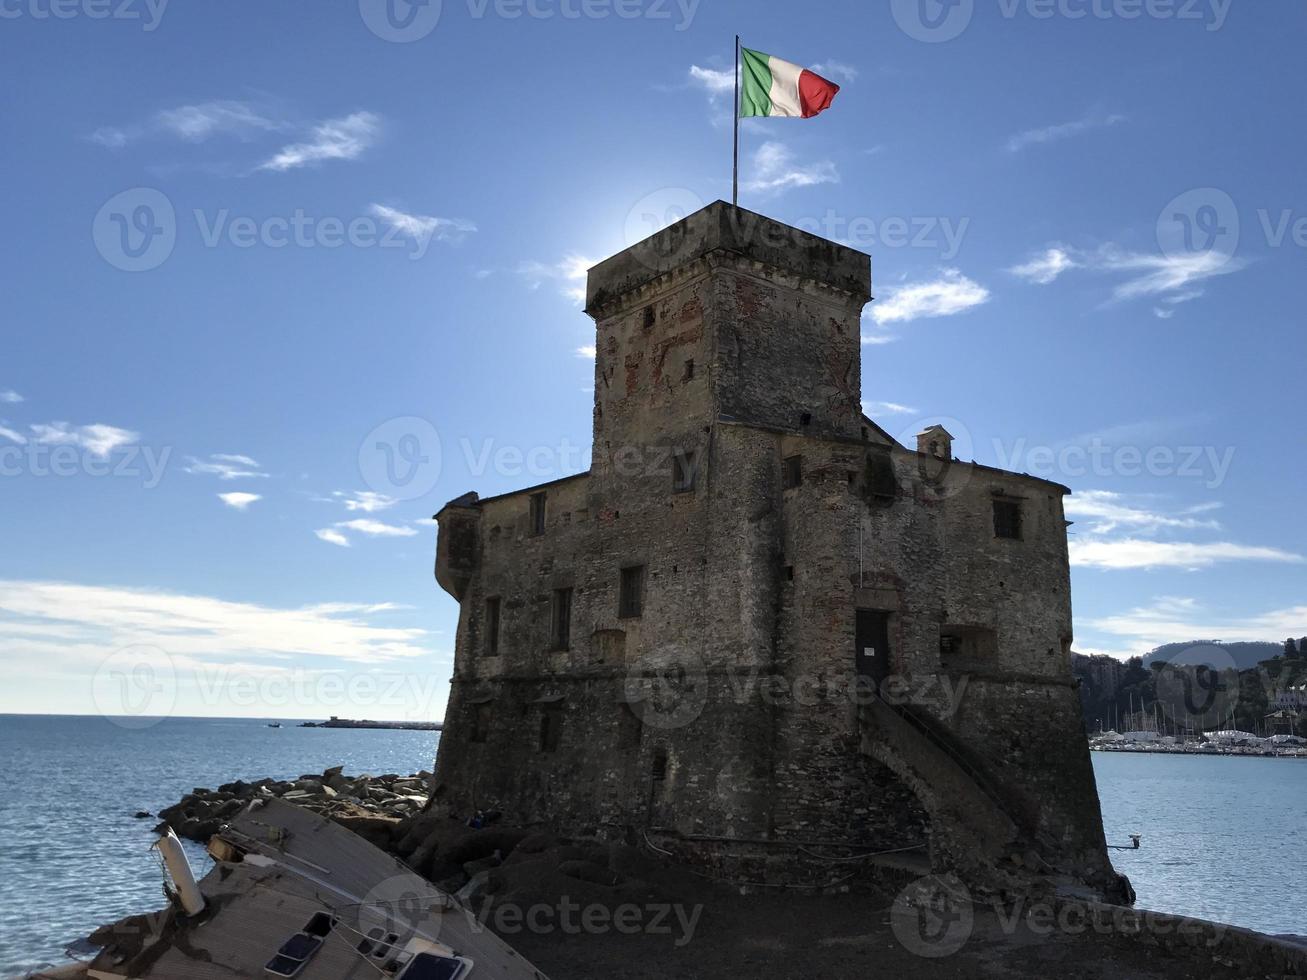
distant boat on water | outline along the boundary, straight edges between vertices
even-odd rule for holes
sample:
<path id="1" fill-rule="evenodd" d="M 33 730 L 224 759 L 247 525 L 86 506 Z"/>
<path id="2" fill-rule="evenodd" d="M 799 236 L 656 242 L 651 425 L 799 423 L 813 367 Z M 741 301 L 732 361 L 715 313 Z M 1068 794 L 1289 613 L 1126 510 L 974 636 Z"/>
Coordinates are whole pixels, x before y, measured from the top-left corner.
<path id="1" fill-rule="evenodd" d="M 273 723 L 268 723 L 267 727 L 272 728 L 281 728 L 282 724 L 279 722 L 271 722 Z"/>

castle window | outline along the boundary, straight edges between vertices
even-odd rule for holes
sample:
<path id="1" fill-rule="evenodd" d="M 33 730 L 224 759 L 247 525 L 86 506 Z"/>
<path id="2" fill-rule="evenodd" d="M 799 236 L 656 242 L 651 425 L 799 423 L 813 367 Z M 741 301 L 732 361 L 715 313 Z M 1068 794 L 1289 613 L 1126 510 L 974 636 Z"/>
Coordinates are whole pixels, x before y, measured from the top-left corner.
<path id="1" fill-rule="evenodd" d="M 552 650 L 557 651 L 564 651 L 570 648 L 570 633 L 573 591 L 571 587 L 553 590 L 551 635 L 552 639 Z"/>
<path id="2" fill-rule="evenodd" d="M 805 412 L 800 415 L 800 423 L 802 427 L 806 427 L 810 425 L 812 420 L 812 416 L 811 413 Z"/>
<path id="3" fill-rule="evenodd" d="M 897 498 L 899 489 L 897 479 L 889 452 L 884 450 L 872 449 L 867 455 L 865 492 L 868 502 L 874 505 L 885 506 L 892 504 Z"/>
<path id="4" fill-rule="evenodd" d="M 631 749 L 638 749 L 641 743 L 643 732 L 643 718 L 630 703 L 621 705 L 619 719 L 619 745 L 624 748 Z"/>
<path id="5" fill-rule="evenodd" d="M 489 703 L 475 705 L 473 720 L 473 727 L 470 740 L 475 743 L 484 743 L 488 740 L 492 713 L 492 709 Z"/>
<path id="6" fill-rule="evenodd" d="M 634 618 L 642 616 L 645 572 L 645 566 L 634 566 L 621 569 L 620 578 L 619 618 Z"/>
<path id="7" fill-rule="evenodd" d="M 1010 499 L 996 498 L 993 502 L 993 513 L 994 533 L 996 537 L 1010 539 L 1022 539 L 1022 520 L 1021 505 L 1019 501 Z"/>
<path id="8" fill-rule="evenodd" d="M 695 373 L 695 363 L 693 359 L 686 359 L 684 366 L 683 382 L 688 382 L 694 379 Z"/>
<path id="9" fill-rule="evenodd" d="M 530 495 L 530 512 L 529 516 L 530 526 L 530 534 L 534 536 L 544 535 L 545 531 L 546 502 L 547 496 L 545 492 L 538 492 Z"/>
<path id="10" fill-rule="evenodd" d="M 553 702 L 543 706 L 540 731 L 540 751 L 548 753 L 554 753 L 558 751 L 561 741 L 563 722 L 563 706 L 561 702 Z"/>
<path id="11" fill-rule="evenodd" d="M 486 628 L 485 653 L 489 656 L 497 656 L 500 651 L 501 601 L 500 597 L 491 597 L 486 600 Z"/>
<path id="12" fill-rule="evenodd" d="M 668 755 L 666 749 L 659 749 L 654 752 L 652 760 L 651 771 L 651 779 L 656 782 L 661 782 L 666 780 L 668 761 Z"/>
<path id="13" fill-rule="evenodd" d="M 791 489 L 801 486 L 803 478 L 802 456 L 796 455 L 785 458 L 782 463 L 782 484 L 784 489 Z"/>
<path id="14" fill-rule="evenodd" d="M 679 450 L 674 452 L 673 457 L 674 470 L 673 475 L 673 491 L 679 493 L 692 492 L 695 488 L 696 470 L 696 452 Z"/>
<path id="15" fill-rule="evenodd" d="M 652 305 L 644 308 L 642 316 L 642 325 L 645 330 L 651 329 L 656 324 L 656 311 Z"/>

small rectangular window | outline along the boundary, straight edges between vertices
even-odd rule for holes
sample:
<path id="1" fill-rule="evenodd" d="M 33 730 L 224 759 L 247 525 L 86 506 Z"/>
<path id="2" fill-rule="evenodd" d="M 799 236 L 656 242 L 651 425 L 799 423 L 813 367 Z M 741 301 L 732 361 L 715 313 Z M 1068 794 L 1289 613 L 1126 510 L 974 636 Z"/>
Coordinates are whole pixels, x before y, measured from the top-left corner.
<path id="1" fill-rule="evenodd" d="M 633 618 L 642 616 L 644 581 L 645 566 L 634 566 L 621 569 L 620 581 L 619 616 L 623 618 Z"/>
<path id="2" fill-rule="evenodd" d="M 475 743 L 484 743 L 488 740 L 492 714 L 492 709 L 489 703 L 477 704 L 474 709 L 472 734 L 471 741 Z"/>
<path id="3" fill-rule="evenodd" d="M 668 762 L 668 757 L 666 749 L 657 749 L 653 755 L 651 765 L 651 777 L 653 781 L 658 782 L 666 781 Z"/>
<path id="4" fill-rule="evenodd" d="M 530 495 L 530 533 L 534 536 L 545 534 L 546 499 L 547 495 L 543 492 Z"/>
<path id="5" fill-rule="evenodd" d="M 802 483 L 803 475 L 802 456 L 797 455 L 788 457 L 783 460 L 783 489 L 789 489 L 799 487 Z"/>
<path id="6" fill-rule="evenodd" d="M 488 656 L 495 656 L 499 655 L 501 616 L 501 600 L 498 596 L 486 599 L 486 628 L 485 651 Z"/>
<path id="7" fill-rule="evenodd" d="M 684 368 L 683 381 L 686 382 L 693 380 L 695 376 L 695 362 L 692 358 L 685 361 Z"/>
<path id="8" fill-rule="evenodd" d="M 560 701 L 543 705 L 540 733 L 540 751 L 548 753 L 553 753 L 558 751 L 561 741 L 563 718 L 563 706 Z"/>
<path id="9" fill-rule="evenodd" d="M 673 483 L 674 492 L 680 493 L 691 492 L 695 489 L 696 471 L 696 452 L 679 450 L 674 453 L 673 460 L 674 464 Z"/>
<path id="10" fill-rule="evenodd" d="M 1019 501 L 1002 499 L 994 499 L 993 504 L 993 520 L 995 537 L 1019 540 L 1022 536 L 1022 521 L 1021 506 Z"/>
<path id="11" fill-rule="evenodd" d="M 554 590 L 552 606 L 551 647 L 553 651 L 567 651 L 570 646 L 570 631 L 573 589 L 569 587 Z"/>

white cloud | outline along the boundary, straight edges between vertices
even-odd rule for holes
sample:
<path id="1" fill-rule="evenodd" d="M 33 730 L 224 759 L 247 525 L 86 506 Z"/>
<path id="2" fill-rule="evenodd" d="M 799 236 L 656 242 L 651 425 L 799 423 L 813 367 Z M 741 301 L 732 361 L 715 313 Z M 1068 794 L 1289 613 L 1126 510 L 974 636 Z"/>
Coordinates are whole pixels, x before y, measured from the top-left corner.
<path id="1" fill-rule="evenodd" d="M 537 261 L 522 262 L 518 268 L 519 275 L 526 279 L 531 289 L 537 289 L 544 281 L 553 281 L 558 283 L 562 294 L 579 305 L 584 303 L 586 296 L 586 283 L 589 269 L 596 264 L 596 261 L 571 252 L 560 262 L 548 264 Z"/>
<path id="2" fill-rule="evenodd" d="M 158 112 L 146 122 L 120 126 L 106 126 L 95 131 L 90 137 L 93 141 L 111 149 L 121 149 L 131 143 L 150 136 L 170 137 L 193 143 L 200 143 L 222 134 L 248 140 L 254 134 L 279 131 L 289 128 L 289 123 L 269 117 L 266 113 L 246 102 L 235 100 L 215 100 L 203 103 L 184 105 Z"/>
<path id="3" fill-rule="evenodd" d="M 380 118 L 373 113 L 364 111 L 341 118 L 325 121 L 315 126 L 308 141 L 287 145 L 257 169 L 281 172 L 329 160 L 353 160 L 375 143 L 380 131 Z"/>
<path id="4" fill-rule="evenodd" d="M 350 542 L 347 537 L 338 531 L 331 528 L 317 529 L 314 534 L 321 540 L 338 546 L 347 548 L 351 546 Z"/>
<path id="5" fill-rule="evenodd" d="M 1150 532 L 1166 529 L 1196 529 L 1219 530 L 1221 526 L 1218 521 L 1198 518 L 1192 515 L 1218 508 L 1220 504 L 1204 504 L 1177 515 L 1166 514 L 1156 509 L 1149 509 L 1129 504 L 1125 495 L 1110 491 L 1098 490 L 1078 491 L 1066 500 L 1064 509 L 1068 517 L 1079 518 L 1094 521 L 1088 529 L 1097 534 L 1107 534 L 1121 527 Z"/>
<path id="6" fill-rule="evenodd" d="M 414 528 L 387 524 L 376 520 L 360 518 L 344 522 L 338 522 L 334 527 L 350 530 L 373 537 L 411 537 L 418 533 Z"/>
<path id="7" fill-rule="evenodd" d="M 371 491 L 334 491 L 332 496 L 346 507 L 347 511 L 354 512 L 375 513 L 391 508 L 398 502 L 397 498 Z"/>
<path id="8" fill-rule="evenodd" d="M 592 345 L 577 347 L 574 352 L 576 357 L 584 359 L 593 360 L 597 358 L 597 348 Z"/>
<path id="9" fill-rule="evenodd" d="M 1008 140 L 1007 151 L 1014 153 L 1031 146 L 1055 142 L 1098 129 L 1110 127 L 1125 121 L 1125 117 L 1121 115 L 1105 115 L 1092 113 L 1080 119 L 1047 127 L 1028 130 L 1013 136 Z"/>
<path id="10" fill-rule="evenodd" d="M 841 79 L 846 82 L 851 82 L 857 79 L 859 72 L 857 68 L 835 60 L 829 60 L 811 66 L 812 71 L 830 80 Z"/>
<path id="11" fill-rule="evenodd" d="M 0 438 L 4 438 L 21 445 L 26 445 L 28 441 L 25 436 L 13 429 L 7 427 L 0 421 Z"/>
<path id="12" fill-rule="evenodd" d="M 721 96 L 733 94 L 735 83 L 734 70 L 718 70 L 694 65 L 688 70 L 692 83 L 702 88 L 712 96 Z"/>
<path id="13" fill-rule="evenodd" d="M 138 433 L 102 424 L 74 426 L 66 422 L 53 422 L 30 426 L 33 442 L 46 445 L 70 445 L 86 451 L 97 457 L 106 458 L 118 448 L 135 443 L 140 437 Z"/>
<path id="14" fill-rule="evenodd" d="M 283 608 L 161 591 L 37 581 L 0 581 L 0 653 L 7 657 L 22 651 L 27 659 L 44 655 L 79 659 L 95 667 L 116 650 L 144 644 L 165 650 L 180 666 L 197 657 L 241 658 L 246 662 L 279 661 L 298 656 L 324 657 L 363 663 L 380 663 L 429 657 L 431 652 L 421 645 L 426 631 L 377 626 L 369 618 L 392 608 L 384 604 L 331 604 Z M 49 641 L 34 640 L 45 634 Z"/>
<path id="15" fill-rule="evenodd" d="M 268 478 L 269 474 L 262 471 L 260 464 L 249 456 L 234 454 L 213 454 L 204 460 L 193 457 L 187 457 L 188 465 L 183 468 L 185 472 L 196 475 L 213 475 L 224 481 L 239 479 Z"/>
<path id="16" fill-rule="evenodd" d="M 1052 283 L 1066 270 L 1077 267 L 1078 263 L 1063 248 L 1051 247 L 1042 254 L 1034 257 L 1027 262 L 1007 270 L 1013 275 L 1041 285 Z"/>
<path id="17" fill-rule="evenodd" d="M 411 214 L 380 204 L 373 204 L 370 209 L 371 213 L 403 236 L 424 244 L 434 239 L 440 241 L 459 241 L 466 235 L 477 231 L 477 227 L 474 223 L 463 220 Z"/>
<path id="18" fill-rule="evenodd" d="M 1219 563 L 1239 561 L 1262 561 L 1282 563 L 1302 563 L 1304 557 L 1277 548 L 1245 545 L 1229 542 L 1171 542 L 1134 538 L 1107 540 L 1091 538 L 1087 540 L 1072 540 L 1069 544 L 1071 566 L 1118 570 L 1129 569 L 1177 568 L 1188 570 L 1207 568 Z"/>
<path id="19" fill-rule="evenodd" d="M 888 401 L 863 402 L 862 407 L 865 414 L 870 415 L 887 415 L 910 414 L 916 413 L 917 409 L 897 403 Z"/>
<path id="20" fill-rule="evenodd" d="M 229 493 L 222 493 L 217 495 L 222 502 L 228 506 L 239 511 L 245 511 L 252 504 L 262 499 L 261 495 L 251 493 L 239 492 L 233 492 Z"/>
<path id="21" fill-rule="evenodd" d="M 0 403 L 15 404 L 25 401 L 24 397 L 15 391 L 11 390 L 0 390 Z"/>
<path id="22" fill-rule="evenodd" d="M 1114 288 L 1114 298 L 1124 300 L 1167 293 L 1185 292 L 1185 301 L 1195 297 L 1190 287 L 1212 277 L 1234 273 L 1246 267 L 1248 261 L 1231 257 L 1214 251 L 1177 255 L 1156 255 L 1127 252 L 1110 245 L 1097 255 L 1097 265 L 1104 270 L 1129 273 L 1134 277 Z"/>
<path id="23" fill-rule="evenodd" d="M 754 176 L 743 184 L 747 190 L 764 193 L 775 193 L 794 188 L 830 183 L 838 183 L 840 179 L 834 163 L 828 160 L 805 164 L 795 164 L 792 152 L 786 145 L 775 141 L 769 141 L 760 146 L 753 156 Z"/>
<path id="24" fill-rule="evenodd" d="M 1140 654 L 1168 643 L 1192 640 L 1224 641 L 1279 640 L 1288 635 L 1301 635 L 1302 624 L 1307 621 L 1307 605 L 1303 605 L 1232 618 L 1212 615 L 1193 598 L 1163 596 L 1155 598 L 1151 605 L 1135 607 L 1123 613 L 1088 620 L 1084 625 L 1102 633 L 1128 638 Z"/>
<path id="25" fill-rule="evenodd" d="M 871 314 L 876 323 L 908 322 L 921 318 L 949 316 L 968 311 L 987 302 L 991 296 L 988 290 L 955 269 L 944 269 L 936 279 L 908 284 L 891 289 L 886 297 L 873 305 Z"/>

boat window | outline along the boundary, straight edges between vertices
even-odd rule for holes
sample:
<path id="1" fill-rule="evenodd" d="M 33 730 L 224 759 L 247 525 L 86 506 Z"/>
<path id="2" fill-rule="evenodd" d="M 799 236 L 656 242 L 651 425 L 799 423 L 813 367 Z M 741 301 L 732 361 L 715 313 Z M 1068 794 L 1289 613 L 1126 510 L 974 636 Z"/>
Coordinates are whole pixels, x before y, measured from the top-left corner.
<path id="1" fill-rule="evenodd" d="M 278 952 L 280 956 L 302 961 L 308 960 L 322 946 L 322 939 L 301 933 L 292 937 L 284 943 Z"/>
<path id="2" fill-rule="evenodd" d="M 265 967 L 265 972 L 274 976 L 293 978 L 305 967 L 305 961 L 279 955 L 271 960 Z"/>
<path id="3" fill-rule="evenodd" d="M 402 975 L 402 980 L 457 980 L 465 974 L 466 964 L 463 960 L 438 956 L 428 953 L 419 953 Z"/>
<path id="4" fill-rule="evenodd" d="M 330 934 L 336 923 L 334 917 L 326 913 L 319 912 L 314 914 L 304 928 L 303 932 L 310 936 L 325 937 Z"/>

